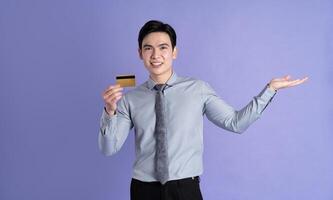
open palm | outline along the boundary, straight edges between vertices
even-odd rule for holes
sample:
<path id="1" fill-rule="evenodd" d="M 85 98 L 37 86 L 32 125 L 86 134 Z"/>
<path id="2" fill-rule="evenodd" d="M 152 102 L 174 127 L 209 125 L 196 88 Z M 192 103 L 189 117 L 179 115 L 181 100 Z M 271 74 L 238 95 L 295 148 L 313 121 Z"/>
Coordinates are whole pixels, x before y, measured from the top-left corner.
<path id="1" fill-rule="evenodd" d="M 269 86 L 273 89 L 277 90 L 279 89 L 292 87 L 303 83 L 309 78 L 307 77 L 305 77 L 301 79 L 298 79 L 292 80 L 290 75 L 288 75 L 281 78 L 275 78 L 270 81 Z"/>

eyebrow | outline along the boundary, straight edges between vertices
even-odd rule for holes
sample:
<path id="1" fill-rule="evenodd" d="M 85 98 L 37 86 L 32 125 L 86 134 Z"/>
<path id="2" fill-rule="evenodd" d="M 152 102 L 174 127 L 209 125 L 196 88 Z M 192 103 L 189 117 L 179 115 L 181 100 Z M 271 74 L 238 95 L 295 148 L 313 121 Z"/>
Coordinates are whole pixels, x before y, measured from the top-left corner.
<path id="1" fill-rule="evenodd" d="M 165 43 L 161 43 L 163 44 L 159 44 L 158 46 L 169 46 L 169 44 Z"/>
<path id="2" fill-rule="evenodd" d="M 165 46 L 170 46 L 170 45 L 166 43 L 162 43 L 158 45 L 158 47 Z M 153 46 L 148 44 L 144 44 L 143 47 L 143 48 L 148 47 L 153 47 Z"/>

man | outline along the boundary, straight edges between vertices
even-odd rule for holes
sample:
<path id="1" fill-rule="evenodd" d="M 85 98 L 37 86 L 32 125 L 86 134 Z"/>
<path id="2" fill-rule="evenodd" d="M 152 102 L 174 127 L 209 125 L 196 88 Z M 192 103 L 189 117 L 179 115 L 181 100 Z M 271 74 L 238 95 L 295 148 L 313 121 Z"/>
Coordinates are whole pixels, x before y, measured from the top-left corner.
<path id="1" fill-rule="evenodd" d="M 123 95 L 121 85 L 111 85 L 102 94 L 105 104 L 101 119 L 99 138 L 99 148 L 106 155 L 112 155 L 120 149 L 128 135 L 129 131 L 134 127 L 135 133 L 135 139 L 136 159 L 134 165 L 131 186 L 131 200 L 156 200 L 163 199 L 198 200 L 202 199 L 199 183 L 199 177 L 202 173 L 203 133 L 203 115 L 206 115 L 208 119 L 221 128 L 238 133 L 242 133 L 256 120 L 260 117 L 263 111 L 279 89 L 298 85 L 304 82 L 307 78 L 291 80 L 289 76 L 272 79 L 259 94 L 251 100 L 249 104 L 238 112 L 217 96 L 214 90 L 204 81 L 178 76 L 173 69 L 172 62 L 177 57 L 176 34 L 172 27 L 159 21 L 149 21 L 141 28 L 138 39 L 139 47 L 139 55 L 150 75 L 147 81 L 139 86 Z"/>

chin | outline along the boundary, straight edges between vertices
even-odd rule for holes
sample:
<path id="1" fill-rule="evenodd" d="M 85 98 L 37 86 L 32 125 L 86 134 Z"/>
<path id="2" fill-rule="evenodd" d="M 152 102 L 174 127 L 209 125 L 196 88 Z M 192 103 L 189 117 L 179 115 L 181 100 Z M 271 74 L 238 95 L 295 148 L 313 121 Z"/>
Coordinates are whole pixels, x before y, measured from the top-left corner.
<path id="1" fill-rule="evenodd" d="M 170 69 L 168 67 L 164 66 L 156 67 L 150 66 L 146 66 L 146 68 L 149 72 L 151 75 L 155 76 L 159 76 L 169 72 Z"/>
<path id="2" fill-rule="evenodd" d="M 152 74 L 156 75 L 160 75 L 166 72 L 168 70 L 162 69 L 150 68 L 149 72 Z"/>
<path id="3" fill-rule="evenodd" d="M 158 72 L 154 72 L 150 71 L 150 75 L 157 76 L 159 76 L 163 74 L 163 72 L 159 73 Z"/>

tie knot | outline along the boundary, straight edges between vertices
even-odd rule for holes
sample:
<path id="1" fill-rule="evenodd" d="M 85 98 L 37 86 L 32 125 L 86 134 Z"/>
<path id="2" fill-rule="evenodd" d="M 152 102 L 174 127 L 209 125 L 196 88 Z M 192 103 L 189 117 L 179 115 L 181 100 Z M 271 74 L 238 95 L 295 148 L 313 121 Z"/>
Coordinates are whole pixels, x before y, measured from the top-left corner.
<path id="1" fill-rule="evenodd" d="M 159 91 L 163 91 L 165 89 L 166 85 L 167 84 L 156 84 L 154 87 L 155 90 Z"/>

